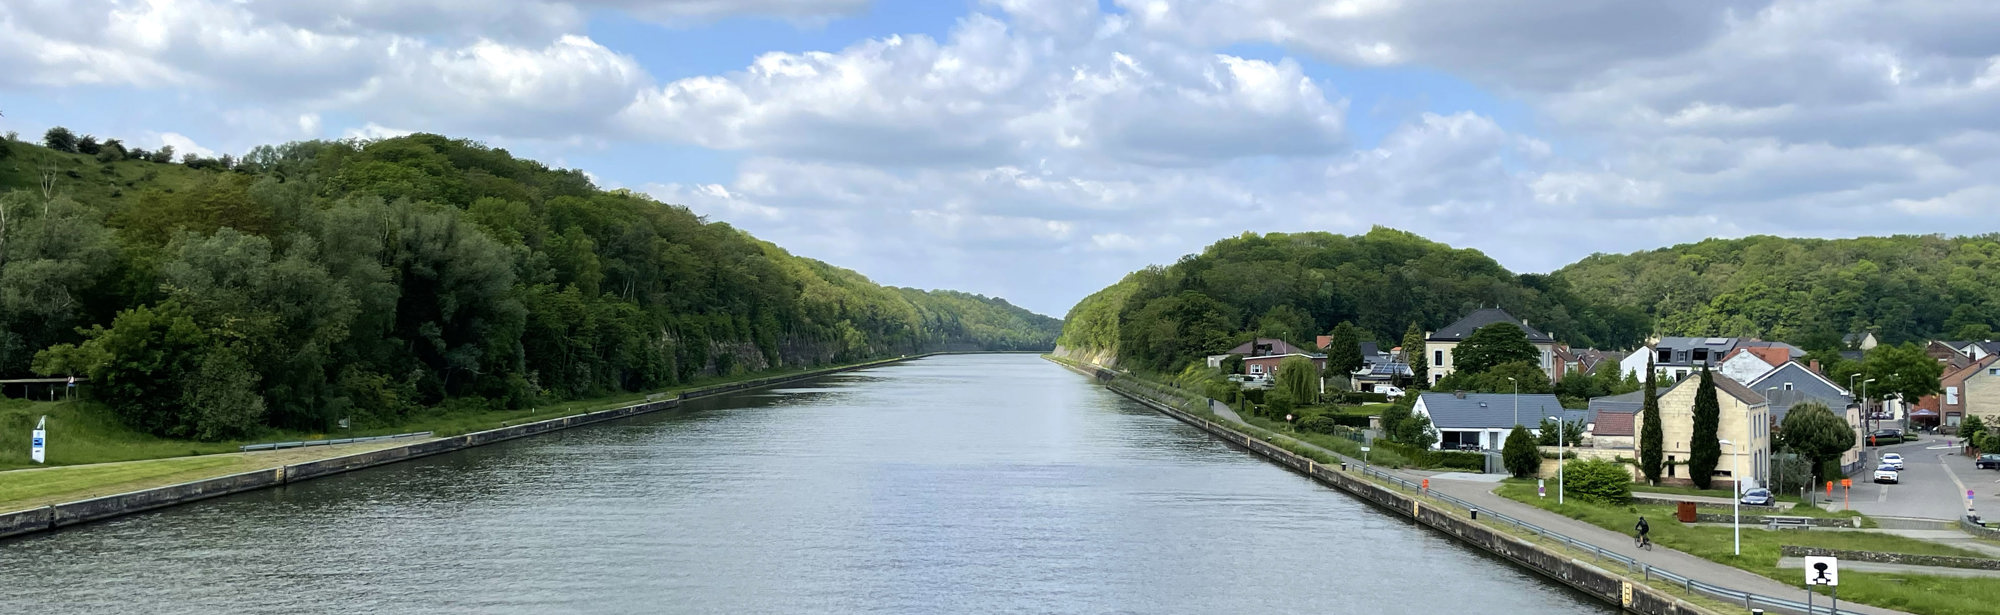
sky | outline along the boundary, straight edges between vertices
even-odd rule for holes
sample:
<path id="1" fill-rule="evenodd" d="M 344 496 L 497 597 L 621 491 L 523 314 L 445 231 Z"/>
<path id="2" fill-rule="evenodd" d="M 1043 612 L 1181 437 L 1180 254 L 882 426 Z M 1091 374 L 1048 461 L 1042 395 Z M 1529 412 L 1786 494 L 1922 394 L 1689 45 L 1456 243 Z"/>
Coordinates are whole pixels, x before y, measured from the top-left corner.
<path id="1" fill-rule="evenodd" d="M 0 7 L 0 129 L 33 138 L 54 124 L 151 149 L 240 154 L 257 145 L 304 139 L 379 138 L 419 131 L 480 140 L 522 156 L 586 171 L 602 187 L 638 190 L 885 284 L 979 292 L 1059 317 L 1081 298 L 1148 264 L 1164 264 L 1240 232 L 1316 231 L 1355 234 L 1380 224 L 1482 251 L 1516 272 L 1546 272 L 1593 253 L 1638 251 L 1710 238 L 1766 234 L 1809 237 L 2000 232 L 2000 2 L 1826 0 L 1630 2 L 1623 0 L 409 0 L 10 0 Z"/>

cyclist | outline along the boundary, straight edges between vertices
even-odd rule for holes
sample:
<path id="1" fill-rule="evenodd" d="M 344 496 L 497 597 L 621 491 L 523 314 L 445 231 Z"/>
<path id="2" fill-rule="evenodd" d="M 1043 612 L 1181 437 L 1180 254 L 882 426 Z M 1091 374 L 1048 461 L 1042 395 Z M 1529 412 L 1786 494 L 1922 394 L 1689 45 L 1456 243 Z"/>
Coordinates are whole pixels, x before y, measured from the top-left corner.
<path id="1" fill-rule="evenodd" d="M 1649 546 L 1648 534 L 1650 530 L 1650 526 L 1644 517 L 1640 517 L 1637 522 L 1635 529 L 1637 533 L 1636 540 L 1636 544 L 1641 547 Z"/>

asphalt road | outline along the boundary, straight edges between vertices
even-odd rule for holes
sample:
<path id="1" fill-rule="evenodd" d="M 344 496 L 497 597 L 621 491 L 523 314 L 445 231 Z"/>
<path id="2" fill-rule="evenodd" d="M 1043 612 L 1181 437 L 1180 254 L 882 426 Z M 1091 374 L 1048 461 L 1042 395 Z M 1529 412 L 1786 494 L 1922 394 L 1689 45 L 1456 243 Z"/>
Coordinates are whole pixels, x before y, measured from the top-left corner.
<path id="1" fill-rule="evenodd" d="M 1974 503 L 1984 516 L 2000 515 L 2000 472 L 1974 469 L 1972 459 L 1953 454 L 1943 437 L 1927 436 L 1925 440 L 1897 445 L 1869 448 L 1871 460 L 1878 461 L 1883 453 L 1894 452 L 1902 454 L 1905 459 L 1905 468 L 1900 474 L 1900 484 L 1876 484 L 1872 482 L 1872 469 L 1856 477 L 1855 486 L 1849 494 L 1851 508 L 1871 516 L 1885 516 L 1956 520 L 1964 515 L 1967 488 L 1975 492 Z M 1841 496 L 1836 486 L 1835 497 Z"/>

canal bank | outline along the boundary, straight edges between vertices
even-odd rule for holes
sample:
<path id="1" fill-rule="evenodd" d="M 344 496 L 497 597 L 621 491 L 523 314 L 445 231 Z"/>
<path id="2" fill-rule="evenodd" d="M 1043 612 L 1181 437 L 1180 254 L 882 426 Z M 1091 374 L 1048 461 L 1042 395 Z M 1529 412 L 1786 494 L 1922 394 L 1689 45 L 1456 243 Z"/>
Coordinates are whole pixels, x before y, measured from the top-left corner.
<path id="1" fill-rule="evenodd" d="M 1383 509 L 1449 535 L 1603 601 L 1642 615 L 1714 615 L 1714 611 L 1688 602 L 1554 550 L 1536 545 L 1363 479 L 1343 466 L 1325 464 L 1174 406 L 1177 401 L 1184 405 L 1207 404 L 1191 396 L 1178 400 L 1155 398 L 1171 396 L 1168 391 L 1140 391 L 1128 386 L 1110 386 L 1123 378 L 1117 373 L 1101 368 L 1074 364 L 1056 357 L 1050 360 L 1104 384 L 1113 391 L 1318 482 L 1350 494 Z"/>
<path id="2" fill-rule="evenodd" d="M 0 539 L 48 531 L 164 507 L 287 484 L 367 468 L 623 418 L 677 408 L 685 401 L 768 387 L 850 371 L 872 368 L 936 355 L 977 353 L 936 352 L 717 385 L 682 392 L 672 398 L 658 399 L 612 409 L 584 413 L 305 462 L 105 496 L 0 513 Z"/>

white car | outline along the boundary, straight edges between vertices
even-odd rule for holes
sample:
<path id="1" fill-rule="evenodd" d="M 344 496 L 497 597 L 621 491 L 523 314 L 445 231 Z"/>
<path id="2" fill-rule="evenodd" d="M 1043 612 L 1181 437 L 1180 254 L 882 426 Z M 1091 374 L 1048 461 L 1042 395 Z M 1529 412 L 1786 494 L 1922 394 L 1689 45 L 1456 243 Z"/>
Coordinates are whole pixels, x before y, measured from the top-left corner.
<path id="1" fill-rule="evenodd" d="M 1883 465 L 1876 470 L 1873 476 L 1874 483 L 1899 483 L 1899 472 L 1895 469 L 1887 465 Z"/>
<path id="2" fill-rule="evenodd" d="M 1389 385 L 1376 386 L 1374 392 L 1383 394 L 1389 399 L 1396 399 L 1405 395 L 1405 391 L 1401 388 Z"/>
<path id="3" fill-rule="evenodd" d="M 1895 470 L 1900 471 L 1905 469 L 1903 457 L 1898 453 L 1888 453 L 1881 456 L 1881 467 L 1891 467 Z"/>

